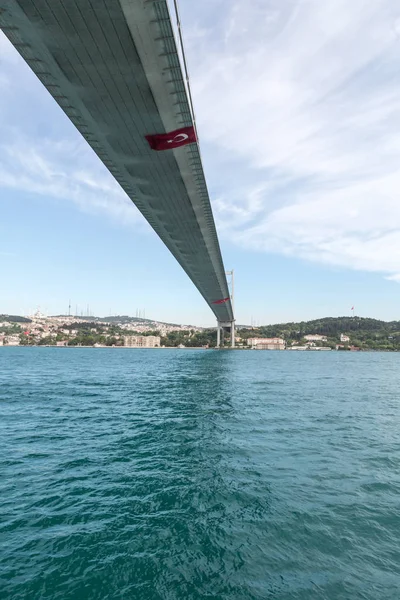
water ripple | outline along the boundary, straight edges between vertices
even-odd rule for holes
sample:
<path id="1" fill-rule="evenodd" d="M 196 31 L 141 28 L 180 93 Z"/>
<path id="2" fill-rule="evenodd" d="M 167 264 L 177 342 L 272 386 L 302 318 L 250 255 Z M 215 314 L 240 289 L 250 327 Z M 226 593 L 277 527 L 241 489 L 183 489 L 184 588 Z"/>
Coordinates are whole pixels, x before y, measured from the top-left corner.
<path id="1" fill-rule="evenodd" d="M 0 597 L 8 599 L 91 600 L 103 599 L 174 600 L 266 600 L 362 600 L 395 600 L 399 599 L 400 529 L 400 394 L 400 356 L 393 354 L 299 353 L 92 349 L 0 348 Z"/>

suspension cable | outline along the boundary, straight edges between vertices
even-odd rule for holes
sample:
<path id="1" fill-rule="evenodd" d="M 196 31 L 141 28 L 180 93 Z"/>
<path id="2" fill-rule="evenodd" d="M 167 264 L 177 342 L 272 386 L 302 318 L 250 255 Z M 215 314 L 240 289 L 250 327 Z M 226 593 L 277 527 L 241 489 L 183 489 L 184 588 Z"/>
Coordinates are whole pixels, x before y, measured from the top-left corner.
<path id="1" fill-rule="evenodd" d="M 194 127 L 197 141 L 199 145 L 199 141 L 195 115 L 192 95 L 190 85 L 189 73 L 187 63 L 183 40 L 182 28 L 181 23 L 178 5 L 178 0 L 174 0 L 174 5 L 180 45 L 182 55 L 184 70 L 186 85 L 188 93 L 189 99 L 189 105 L 191 112 Z"/>

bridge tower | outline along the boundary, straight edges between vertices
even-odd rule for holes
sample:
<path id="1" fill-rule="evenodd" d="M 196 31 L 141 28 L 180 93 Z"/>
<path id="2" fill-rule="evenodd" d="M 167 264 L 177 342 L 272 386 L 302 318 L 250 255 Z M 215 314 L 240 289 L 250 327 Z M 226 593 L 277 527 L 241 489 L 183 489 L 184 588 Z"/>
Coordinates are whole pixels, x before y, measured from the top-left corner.
<path id="1" fill-rule="evenodd" d="M 224 346 L 224 335 L 226 329 L 230 332 L 230 337 L 231 347 L 234 348 L 235 346 L 235 320 L 230 321 L 217 321 L 217 348 L 219 349 Z M 226 275 L 230 276 L 230 280 L 228 280 L 228 286 L 230 289 L 230 298 L 232 306 L 232 312 L 234 313 L 234 269 L 226 271 Z"/>

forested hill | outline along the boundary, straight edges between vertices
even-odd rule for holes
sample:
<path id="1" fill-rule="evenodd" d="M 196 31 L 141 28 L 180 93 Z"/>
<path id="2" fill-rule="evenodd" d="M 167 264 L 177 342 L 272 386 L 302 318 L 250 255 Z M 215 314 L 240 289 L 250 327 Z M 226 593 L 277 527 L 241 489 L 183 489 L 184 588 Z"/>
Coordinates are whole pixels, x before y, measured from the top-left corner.
<path id="1" fill-rule="evenodd" d="M 253 329 L 240 329 L 240 336 L 244 339 L 251 337 L 283 337 L 288 344 L 292 342 L 301 342 L 306 334 L 319 334 L 327 336 L 328 340 L 327 345 L 333 347 L 340 342 L 340 334 L 344 334 L 350 337 L 350 343 L 364 349 L 400 350 L 400 321 L 387 322 L 375 319 L 358 317 L 340 317 L 336 318 L 329 317 L 305 322 L 297 322 L 285 323 L 263 326 Z"/>
<path id="2" fill-rule="evenodd" d="M 23 317 L 23 316 L 14 315 L 0 314 L 0 322 L 19 323 L 32 323 L 31 319 Z"/>
<path id="3" fill-rule="evenodd" d="M 361 332 L 382 333 L 386 332 L 389 334 L 395 332 L 400 332 L 400 321 L 395 321 L 387 322 L 370 318 L 356 317 L 328 317 L 305 322 L 293 322 L 263 326 L 257 328 L 257 331 L 268 337 L 278 336 L 285 333 L 290 337 L 294 334 L 297 336 L 303 336 L 309 334 L 320 334 L 330 336 L 336 336 L 345 333 L 347 334 Z"/>

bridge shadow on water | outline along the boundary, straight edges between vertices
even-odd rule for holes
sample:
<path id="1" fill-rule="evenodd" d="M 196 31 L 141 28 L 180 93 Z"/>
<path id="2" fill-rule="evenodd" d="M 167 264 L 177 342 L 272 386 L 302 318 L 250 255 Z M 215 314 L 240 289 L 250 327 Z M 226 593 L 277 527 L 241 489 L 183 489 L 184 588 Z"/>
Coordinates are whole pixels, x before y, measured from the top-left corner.
<path id="1" fill-rule="evenodd" d="M 252 467 L 249 454 L 237 435 L 241 428 L 241 400 L 235 385 L 233 353 L 221 352 L 172 351 L 163 355 L 155 365 L 147 363 L 141 371 L 139 380 L 133 372 L 132 385 L 123 402 L 132 403 L 120 436 L 110 447 L 107 455 L 125 463 L 122 481 L 130 487 L 128 495 L 129 515 L 124 511 L 125 526 L 118 532 L 127 545 L 132 578 L 137 582 L 141 580 L 141 598 L 259 597 L 243 579 L 243 569 L 251 572 L 252 568 L 248 562 L 249 539 L 252 547 L 261 539 L 260 524 L 264 525 L 270 506 L 268 485 Z M 126 555 L 120 564 L 126 578 Z"/>
<path id="2" fill-rule="evenodd" d="M 15 472 L 10 470 L 10 490 L 15 483 L 19 491 L 9 508 L 8 558 L 1 566 L 5 575 L 7 598 L 78 599 L 131 598 L 147 600 L 218 598 L 264 598 L 266 589 L 256 591 L 264 549 L 262 539 L 270 509 L 270 492 L 268 483 L 253 463 L 243 427 L 243 390 L 238 390 L 235 375 L 235 353 L 191 350 L 33 350 L 30 356 L 36 364 L 30 375 L 21 369 L 19 385 L 20 419 L 29 423 L 22 433 L 17 422 L 18 442 L 9 449 L 17 455 L 20 442 L 28 449 L 15 480 Z"/>

